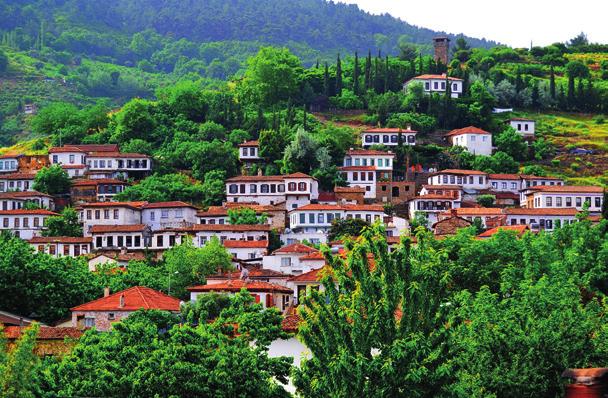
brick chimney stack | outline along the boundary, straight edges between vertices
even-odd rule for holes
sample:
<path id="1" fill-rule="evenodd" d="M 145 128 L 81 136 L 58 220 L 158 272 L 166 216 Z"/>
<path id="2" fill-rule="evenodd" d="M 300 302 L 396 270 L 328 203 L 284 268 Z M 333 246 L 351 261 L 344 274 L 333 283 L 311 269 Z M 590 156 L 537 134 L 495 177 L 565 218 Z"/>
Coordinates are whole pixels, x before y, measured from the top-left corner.
<path id="1" fill-rule="evenodd" d="M 434 58 L 437 63 L 438 61 L 445 65 L 448 65 L 449 59 L 449 53 L 450 39 L 446 36 L 438 36 L 433 39 L 434 43 L 434 51 L 435 49 Z"/>

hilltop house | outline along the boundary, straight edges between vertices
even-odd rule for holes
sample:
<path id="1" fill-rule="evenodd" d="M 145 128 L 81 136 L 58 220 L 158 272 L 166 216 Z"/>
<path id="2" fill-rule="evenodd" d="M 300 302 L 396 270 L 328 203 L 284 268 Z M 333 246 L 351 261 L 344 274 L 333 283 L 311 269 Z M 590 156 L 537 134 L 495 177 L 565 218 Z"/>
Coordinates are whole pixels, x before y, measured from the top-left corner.
<path id="1" fill-rule="evenodd" d="M 236 279 L 225 282 L 188 287 L 187 289 L 190 293 L 190 300 L 195 302 L 200 294 L 219 293 L 233 295 L 241 291 L 241 289 L 246 289 L 254 298 L 256 303 L 261 303 L 264 308 L 276 307 L 282 312 L 286 311 L 292 303 L 292 291 L 290 288 L 276 284 L 256 280 L 240 279 Z"/>
<path id="2" fill-rule="evenodd" d="M 34 237 L 28 240 L 28 242 L 34 249 L 37 253 L 45 253 L 57 257 L 65 256 L 66 257 L 76 257 L 91 253 L 92 238 L 88 237 L 69 237 L 61 236 L 59 237 Z"/>
<path id="3" fill-rule="evenodd" d="M 1 222 L 0 227 L 0 231 L 8 231 L 16 236 L 26 240 L 30 239 L 36 236 L 40 236 L 45 227 L 46 219 L 52 216 L 58 216 L 58 214 L 48 210 L 39 209 L 37 210 L 29 210 L 19 209 L 17 210 L 0 210 L 0 217 Z"/>
<path id="4" fill-rule="evenodd" d="M 492 134 L 488 132 L 473 126 L 453 130 L 446 135 L 446 137 L 453 146 L 457 146 L 464 147 L 469 152 L 476 155 L 481 155 L 488 156 L 492 154 Z"/>
<path id="5" fill-rule="evenodd" d="M 508 122 L 513 129 L 524 137 L 524 139 L 533 139 L 535 135 L 535 121 L 530 119 L 520 118 L 513 118 Z"/>
<path id="6" fill-rule="evenodd" d="M 588 211 L 592 213 L 601 213 L 604 189 L 599 186 L 575 186 L 553 185 L 540 185 L 526 188 L 522 190 L 522 197 L 524 200 L 519 204 L 523 208 L 573 208 L 578 210 L 582 210 L 585 203 L 589 205 Z"/>
<path id="7" fill-rule="evenodd" d="M 455 77 L 449 77 L 445 74 L 438 75 L 436 74 L 428 74 L 415 77 L 403 84 L 403 89 L 406 93 L 411 85 L 416 84 L 421 84 L 425 93 L 430 94 L 445 94 L 448 89 L 452 98 L 459 98 L 463 93 L 463 80 Z"/>
<path id="8" fill-rule="evenodd" d="M 412 130 L 409 125 L 406 129 L 396 128 L 375 128 L 367 129 L 362 132 L 361 138 L 362 146 L 365 147 L 369 147 L 373 145 L 396 146 L 399 144 L 400 140 L 403 145 L 416 145 L 416 139 L 417 131 Z"/>

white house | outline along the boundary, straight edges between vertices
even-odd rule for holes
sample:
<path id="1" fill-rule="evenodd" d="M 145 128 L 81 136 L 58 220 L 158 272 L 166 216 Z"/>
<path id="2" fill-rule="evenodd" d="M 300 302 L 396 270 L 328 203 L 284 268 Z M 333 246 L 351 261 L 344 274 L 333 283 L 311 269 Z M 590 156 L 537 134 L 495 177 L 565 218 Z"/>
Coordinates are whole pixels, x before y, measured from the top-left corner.
<path id="1" fill-rule="evenodd" d="M 34 249 L 37 253 L 45 253 L 57 257 L 65 256 L 68 257 L 76 257 L 91 253 L 92 242 L 92 238 L 88 237 L 67 237 L 63 236 L 57 237 L 40 237 L 36 236 L 28 240 L 28 242 Z"/>
<path id="2" fill-rule="evenodd" d="M 0 192 L 17 191 L 32 191 L 34 182 L 35 174 L 31 173 L 20 173 L 15 173 L 0 175 Z"/>
<path id="3" fill-rule="evenodd" d="M 397 146 L 400 140 L 399 138 L 401 135 L 401 143 L 404 145 L 416 145 L 416 139 L 417 131 L 412 130 L 409 125 L 406 129 L 396 128 L 376 128 L 368 129 L 363 131 L 361 137 L 362 147 L 368 147 L 374 145 Z"/>
<path id="4" fill-rule="evenodd" d="M 49 160 L 51 165 L 74 166 L 80 166 L 84 168 L 86 167 L 86 151 L 76 146 L 71 146 L 55 147 L 49 149 Z"/>
<path id="5" fill-rule="evenodd" d="M 451 209 L 459 208 L 461 204 L 461 199 L 459 195 L 455 197 L 450 191 L 445 193 L 426 193 L 423 195 L 417 196 L 411 199 L 408 204 L 409 207 L 408 212 L 410 219 L 415 219 L 418 213 L 423 214 L 427 219 L 429 226 L 437 222 L 440 214 Z"/>
<path id="6" fill-rule="evenodd" d="M 18 159 L 23 155 L 8 154 L 0 155 L 0 173 L 14 173 L 18 171 Z"/>
<path id="7" fill-rule="evenodd" d="M 228 240 L 257 241 L 269 241 L 270 225 L 244 225 L 214 224 L 197 224 L 186 229 L 195 236 L 194 243 L 199 246 L 203 246 L 215 236 L 223 243 Z"/>
<path id="8" fill-rule="evenodd" d="M 357 187 L 365 189 L 364 199 L 376 199 L 377 170 L 376 166 L 345 166 L 340 168 L 340 170 L 349 187 Z"/>
<path id="9" fill-rule="evenodd" d="M 239 176 L 228 179 L 226 183 L 227 201 L 235 203 L 256 203 L 262 205 L 272 205 L 285 202 L 287 209 L 294 209 L 298 207 L 309 203 L 314 200 L 318 199 L 318 183 L 316 179 L 303 173 L 296 173 L 288 175 L 268 176 L 259 175 L 255 176 Z"/>
<path id="10" fill-rule="evenodd" d="M 259 143 L 256 139 L 255 141 L 246 141 L 238 145 L 239 151 L 239 160 L 248 162 L 256 161 L 261 159 L 259 155 Z"/>
<path id="11" fill-rule="evenodd" d="M 534 138 L 535 134 L 535 121 L 530 119 L 520 118 L 512 118 L 509 122 L 510 126 L 517 132 L 525 138 Z"/>
<path id="12" fill-rule="evenodd" d="M 45 227 L 46 218 L 53 216 L 57 216 L 59 214 L 46 210 L 26 210 L 20 209 L 18 210 L 4 210 L 0 211 L 0 218 L 1 222 L 0 226 L 0 230 L 5 230 L 10 232 L 16 236 L 26 240 L 28 240 L 36 236 L 40 236 Z"/>
<path id="13" fill-rule="evenodd" d="M 54 210 L 54 200 L 52 196 L 36 191 L 13 191 L 9 192 L 0 192 L 0 210 L 13 210 L 22 209 L 26 204 L 31 203 L 43 208 L 50 210 Z"/>
<path id="14" fill-rule="evenodd" d="M 520 203 L 520 206 L 524 208 L 573 208 L 582 211 L 586 202 L 589 206 L 588 211 L 591 213 L 598 213 L 602 211 L 603 196 L 604 188 L 597 186 L 583 186 L 542 185 L 534 187 L 525 188 L 522 193 L 525 200 Z"/>
<path id="15" fill-rule="evenodd" d="M 149 226 L 142 224 L 131 224 L 127 225 L 94 225 L 90 227 L 89 233 L 93 241 L 93 249 L 97 251 L 102 250 L 142 250 L 151 246 L 152 240 L 152 233 Z"/>
<path id="16" fill-rule="evenodd" d="M 511 193 L 518 194 L 521 188 L 521 178 L 519 174 L 488 174 L 488 179 L 489 187 L 492 191 L 497 192 L 507 192 Z"/>
<path id="17" fill-rule="evenodd" d="M 312 290 L 322 290 L 323 288 L 320 281 L 322 278 L 324 272 L 329 272 L 329 268 L 322 266 L 315 269 L 313 269 L 305 273 L 291 277 L 288 281 L 288 286 L 293 287 L 294 302 L 297 306 L 303 297 L 309 295 Z"/>
<path id="18" fill-rule="evenodd" d="M 226 249 L 235 259 L 244 260 L 262 259 L 267 254 L 268 244 L 268 240 L 255 240 L 251 241 L 241 240 L 224 240 L 223 245 Z"/>
<path id="19" fill-rule="evenodd" d="M 445 74 L 438 75 L 436 74 L 428 74 L 415 77 L 405 83 L 403 87 L 405 92 L 408 92 L 408 87 L 414 84 L 421 84 L 425 93 L 430 94 L 436 93 L 441 94 L 445 93 L 448 87 L 452 98 L 459 98 L 463 93 L 463 80 L 455 77 L 449 77 Z"/>
<path id="20" fill-rule="evenodd" d="M 125 176 L 134 175 L 141 178 L 152 170 L 152 163 L 151 159 L 148 155 L 133 153 L 105 152 L 91 152 L 87 154 L 86 159 L 88 171 L 92 178 L 115 178 L 119 176 Z"/>
<path id="21" fill-rule="evenodd" d="M 276 250 L 270 255 L 263 257 L 262 264 L 262 268 L 292 275 L 296 275 L 308 272 L 313 269 L 321 267 L 326 263 L 322 255 L 314 261 L 309 260 L 309 256 L 320 254 L 319 250 L 300 243 L 294 243 L 280 248 Z"/>
<path id="22" fill-rule="evenodd" d="M 505 208 L 503 211 L 506 217 L 506 225 L 528 225 L 532 231 L 543 230 L 551 231 L 556 227 L 558 222 L 563 225 L 576 222 L 578 211 L 574 208 Z"/>
<path id="23" fill-rule="evenodd" d="M 478 192 L 489 188 L 488 179 L 488 174 L 484 172 L 473 170 L 449 169 L 445 169 L 431 174 L 428 179 L 428 185 L 434 186 L 457 185 L 464 191 L 463 199 L 469 199 L 476 196 Z"/>
<path id="24" fill-rule="evenodd" d="M 131 225 L 142 224 L 141 211 L 146 202 L 98 202 L 94 203 L 86 203 L 81 205 L 79 209 L 79 214 L 80 220 L 83 224 L 83 232 L 85 236 L 91 236 L 91 227 L 97 225 L 115 226 L 124 225 Z"/>
<path id="25" fill-rule="evenodd" d="M 149 225 L 154 230 L 169 228 L 174 228 L 187 227 L 197 223 L 197 214 L 198 208 L 190 204 L 179 201 L 174 201 L 170 202 L 163 202 L 147 203 L 141 207 L 141 213 L 142 223 Z"/>
<path id="26" fill-rule="evenodd" d="M 252 280 L 235 279 L 226 282 L 188 287 L 187 289 L 190 293 L 190 301 L 196 301 L 199 295 L 203 294 L 218 293 L 234 295 L 242 290 L 240 289 L 246 289 L 254 298 L 256 302 L 261 304 L 265 308 L 277 307 L 283 313 L 289 308 L 292 302 L 292 290 L 287 287 L 267 282 Z"/>
<path id="27" fill-rule="evenodd" d="M 492 154 L 492 134 L 488 132 L 473 126 L 453 130 L 446 135 L 446 136 L 453 146 L 457 146 L 464 147 L 469 152 L 476 155 L 483 155 L 488 156 Z"/>

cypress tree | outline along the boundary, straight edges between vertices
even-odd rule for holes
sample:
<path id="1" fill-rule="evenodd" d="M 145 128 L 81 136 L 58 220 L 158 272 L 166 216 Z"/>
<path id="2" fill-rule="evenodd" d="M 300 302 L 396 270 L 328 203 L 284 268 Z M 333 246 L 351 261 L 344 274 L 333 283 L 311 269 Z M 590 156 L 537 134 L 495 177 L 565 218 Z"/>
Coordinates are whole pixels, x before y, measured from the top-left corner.
<path id="1" fill-rule="evenodd" d="M 378 94 L 380 90 L 380 79 L 379 66 L 380 68 L 379 61 L 379 57 L 376 57 L 375 60 L 374 70 L 373 83 L 374 89 Z"/>
<path id="2" fill-rule="evenodd" d="M 418 58 L 419 62 L 419 66 L 418 75 L 422 75 L 423 73 L 423 60 L 422 55 L 420 50 Z"/>
<path id="3" fill-rule="evenodd" d="M 385 64 L 384 83 L 384 91 L 385 93 L 389 91 L 390 70 L 389 67 L 389 59 L 388 54 L 385 58 Z"/>
<path id="4" fill-rule="evenodd" d="M 326 97 L 330 97 L 330 93 L 329 76 L 329 70 L 327 62 L 325 63 L 324 78 L 324 94 Z"/>
<path id="5" fill-rule="evenodd" d="M 533 83 L 532 90 L 531 98 L 532 100 L 532 105 L 535 109 L 540 107 L 540 96 L 538 84 L 536 81 Z"/>
<path id="6" fill-rule="evenodd" d="M 568 108 L 573 108 L 575 104 L 575 84 L 574 77 L 570 75 L 568 77 L 567 104 Z"/>
<path id="7" fill-rule="evenodd" d="M 359 53 L 355 52 L 355 56 L 353 74 L 353 91 L 355 95 L 359 95 L 359 61 L 358 54 Z"/>
<path id="8" fill-rule="evenodd" d="M 519 93 L 524 87 L 524 83 L 519 68 L 518 68 L 516 76 L 515 85 L 516 91 Z"/>
<path id="9" fill-rule="evenodd" d="M 550 70 L 550 92 L 551 98 L 555 100 L 556 96 L 555 76 L 554 69 L 553 65 L 551 65 Z"/>
<path id="10" fill-rule="evenodd" d="M 584 87 L 582 78 L 579 78 L 577 90 L 577 106 L 579 110 L 585 110 L 587 101 L 584 94 Z"/>
<path id="11" fill-rule="evenodd" d="M 319 69 L 320 65 L 319 64 L 319 60 L 317 57 L 316 64 L 315 68 L 318 69 Z"/>
<path id="12" fill-rule="evenodd" d="M 371 86 L 371 81 L 370 77 L 371 73 L 371 50 L 370 50 L 366 59 L 365 65 L 365 69 L 364 74 L 365 74 L 364 78 L 364 82 L 365 90 L 369 90 Z"/>
<path id="13" fill-rule="evenodd" d="M 335 92 L 337 96 L 340 96 L 342 92 L 342 71 L 340 55 L 338 54 L 337 58 L 336 69 L 336 83 Z"/>

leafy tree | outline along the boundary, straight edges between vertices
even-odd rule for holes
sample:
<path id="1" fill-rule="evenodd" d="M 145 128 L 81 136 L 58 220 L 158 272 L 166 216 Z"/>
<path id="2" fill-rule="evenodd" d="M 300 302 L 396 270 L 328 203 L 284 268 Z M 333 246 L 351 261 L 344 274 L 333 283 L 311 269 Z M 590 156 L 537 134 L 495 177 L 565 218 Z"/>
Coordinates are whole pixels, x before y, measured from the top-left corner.
<path id="1" fill-rule="evenodd" d="M 311 353 L 311 357 L 303 360 L 300 368 L 294 369 L 294 383 L 303 397 L 328 396 L 353 396 L 376 397 L 399 396 L 405 391 L 412 396 L 438 396 L 449 379 L 449 359 L 445 356 L 446 350 L 447 329 L 444 324 L 445 316 L 442 293 L 447 282 L 443 277 L 443 255 L 432 248 L 419 235 L 417 247 L 412 246 L 409 238 L 397 248 L 395 254 L 390 255 L 382 228 L 375 227 L 365 231 L 356 242 L 346 241 L 346 258 L 329 256 L 329 265 L 322 278 L 323 291 L 311 291 L 310 295 L 304 298 L 299 310 L 302 321 L 299 328 L 299 335 Z M 373 256 L 373 266 L 368 259 Z"/>
<path id="2" fill-rule="evenodd" d="M 155 174 L 145 178 L 137 184 L 128 187 L 116 196 L 116 200 L 127 201 L 145 201 L 154 202 L 179 200 L 194 203 L 203 203 L 210 192 L 206 191 L 204 185 L 183 174 L 167 174 L 163 175 Z"/>
<path id="3" fill-rule="evenodd" d="M 244 130 L 238 129 L 233 129 L 228 136 L 228 140 L 235 146 L 251 139 L 251 137 L 250 133 Z"/>
<path id="4" fill-rule="evenodd" d="M 337 96 L 341 96 L 343 87 L 342 84 L 342 68 L 341 64 L 340 55 L 338 54 L 336 65 L 336 84 L 335 93 Z"/>
<path id="5" fill-rule="evenodd" d="M 267 220 L 267 214 L 262 214 L 257 217 L 256 211 L 250 208 L 246 207 L 242 207 L 234 209 L 229 209 L 228 211 L 229 223 L 232 225 L 240 225 L 244 224 L 248 225 L 265 224 Z"/>
<path id="6" fill-rule="evenodd" d="M 522 173 L 526 175 L 542 176 L 546 176 L 547 174 L 545 170 L 545 169 L 538 165 L 528 165 L 523 168 Z"/>
<path id="7" fill-rule="evenodd" d="M 78 218 L 78 214 L 74 208 L 70 207 L 65 207 L 60 216 L 53 216 L 46 219 L 46 228 L 43 232 L 43 236 L 48 236 L 55 237 L 59 236 L 78 237 L 82 236 L 82 227 Z"/>
<path id="8" fill-rule="evenodd" d="M 226 137 L 226 133 L 225 128 L 221 125 L 217 123 L 213 122 L 206 122 L 200 125 L 198 135 L 201 140 L 206 141 L 211 141 L 216 139 L 220 140 L 224 140 Z"/>
<path id="9" fill-rule="evenodd" d="M 129 141 L 133 139 L 140 139 L 147 140 L 156 128 L 156 122 L 153 115 L 155 104 L 149 101 L 140 99 L 133 99 L 123 106 L 119 112 L 114 116 L 115 126 L 112 136 L 113 141 L 120 143 Z"/>
<path id="10" fill-rule="evenodd" d="M 295 56 L 286 48 L 262 47 L 259 51 L 256 56 L 249 58 L 243 82 L 243 89 L 246 95 L 253 99 L 252 103 L 259 101 L 266 106 L 271 106 L 280 102 L 296 97 L 300 78 L 302 71 L 299 58 Z"/>
<path id="11" fill-rule="evenodd" d="M 602 216 L 603 219 L 608 220 L 608 191 L 604 190 L 603 195 L 601 212 Z"/>
<path id="12" fill-rule="evenodd" d="M 509 155 L 515 159 L 522 160 L 527 157 L 528 150 L 528 146 L 521 135 L 515 131 L 512 127 L 508 126 L 502 133 L 497 136 L 495 140 L 497 149 Z"/>
<path id="13" fill-rule="evenodd" d="M 494 204 L 496 199 L 495 195 L 487 194 L 482 194 L 484 195 L 479 195 L 477 198 L 477 203 L 483 207 L 492 207 Z"/>
<path id="14" fill-rule="evenodd" d="M 243 396 L 289 397 L 279 382 L 286 383 L 290 368 L 289 360 L 285 358 L 270 358 L 267 353 L 270 342 L 282 336 L 280 313 L 275 309 L 263 309 L 260 304 L 255 304 L 251 295 L 245 291 L 230 298 L 230 306 L 223 309 L 215 321 L 181 325 L 176 315 L 158 311 L 139 311 L 113 326 L 111 331 L 100 333 L 93 330 L 86 332 L 72 352 L 53 369 L 56 378 L 57 396 L 212 396 L 220 398 Z M 237 325 L 240 333 L 235 334 L 233 328 L 226 325 Z M 246 368 L 247 372 L 234 372 L 240 368 Z"/>
<path id="15" fill-rule="evenodd" d="M 355 237 L 360 235 L 366 228 L 371 225 L 362 219 L 352 218 L 348 218 L 346 219 L 334 219 L 334 220 L 328 233 L 328 237 L 329 241 L 333 241 L 339 239 L 349 237 Z"/>
<path id="16" fill-rule="evenodd" d="M 203 205 L 208 206 L 214 205 L 218 205 L 222 203 L 225 196 L 225 188 L 226 172 L 219 170 L 213 170 L 208 172 L 204 176 L 204 181 L 202 185 L 202 189 L 204 193 Z"/>
<path id="17" fill-rule="evenodd" d="M 40 359 L 34 353 L 34 349 L 39 329 L 39 323 L 34 323 L 25 329 L 22 335 L 20 336 L 11 352 L 7 353 L 6 341 L 0 336 L 0 349 L 3 351 L 0 355 L 0 394 L 4 397 L 17 397 L 32 398 L 36 396 L 41 392 L 37 390 L 36 370 Z M 0 335 L 3 329 L 0 326 Z"/>
<path id="18" fill-rule="evenodd" d="M 41 109 L 32 119 L 31 124 L 32 132 L 37 135 L 44 136 L 50 135 L 55 133 L 62 129 L 67 128 L 68 126 L 76 124 L 76 116 L 78 113 L 78 108 L 72 104 L 67 103 L 57 102 L 58 103 L 53 103 Z"/>
<path id="19" fill-rule="evenodd" d="M 33 189 L 40 192 L 46 193 L 52 195 L 68 193 L 71 185 L 69 176 L 66 171 L 62 169 L 60 165 L 52 165 L 47 167 L 44 167 L 36 173 L 34 180 Z"/>
<path id="20" fill-rule="evenodd" d="M 194 122 L 200 122 L 204 121 L 208 110 L 208 105 L 204 97 L 200 83 L 189 81 L 182 81 L 174 85 L 158 90 L 157 95 L 162 104 L 166 104 L 170 112 L 176 116 L 181 115 Z"/>
<path id="21" fill-rule="evenodd" d="M 573 48 L 584 46 L 588 44 L 589 43 L 586 34 L 582 32 L 576 36 L 569 41 L 568 44 L 569 47 L 575 47 Z"/>
<path id="22" fill-rule="evenodd" d="M 199 295 L 195 301 L 190 301 L 183 304 L 180 309 L 182 315 L 189 323 L 194 324 L 201 322 L 211 321 L 217 318 L 224 309 L 229 307 L 231 303 L 230 295 L 216 293 L 211 293 L 209 294 Z"/>
<path id="23" fill-rule="evenodd" d="M 188 163 L 192 164 L 193 175 L 197 178 L 202 180 L 207 173 L 211 171 L 220 170 L 225 172 L 227 176 L 232 176 L 236 175 L 238 168 L 238 158 L 236 149 L 228 142 L 224 142 L 216 139 L 210 142 L 186 143 L 186 159 Z"/>
<path id="24" fill-rule="evenodd" d="M 317 163 L 317 144 L 312 138 L 311 134 L 307 132 L 302 128 L 299 127 L 292 142 L 285 148 L 283 162 L 284 172 L 287 173 L 299 172 L 310 173 Z"/>
<path id="25" fill-rule="evenodd" d="M 150 143 L 144 140 L 140 139 L 133 139 L 121 145 L 121 152 L 130 153 L 136 153 L 149 155 L 153 155 L 154 150 L 154 146 Z"/>
<path id="26" fill-rule="evenodd" d="M 283 153 L 288 144 L 291 142 L 291 133 L 287 127 L 283 126 L 277 130 L 261 130 L 259 138 L 259 151 L 261 157 L 272 163 L 283 158 Z"/>

